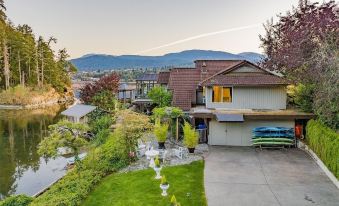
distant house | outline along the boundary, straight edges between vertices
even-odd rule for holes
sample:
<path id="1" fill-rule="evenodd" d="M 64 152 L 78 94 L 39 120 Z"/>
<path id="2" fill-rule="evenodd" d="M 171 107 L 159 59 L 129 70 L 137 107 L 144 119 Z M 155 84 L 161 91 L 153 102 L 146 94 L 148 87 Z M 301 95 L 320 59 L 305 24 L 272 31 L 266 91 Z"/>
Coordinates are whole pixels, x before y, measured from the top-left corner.
<path id="1" fill-rule="evenodd" d="M 159 72 L 157 81 L 158 85 L 163 86 L 167 88 L 169 80 L 170 75 L 170 71 L 162 71 L 160 72 Z"/>
<path id="2" fill-rule="evenodd" d="M 147 98 L 147 93 L 157 84 L 158 74 L 152 73 L 145 73 L 147 74 L 142 74 L 142 75 L 136 78 L 136 98 L 138 99 L 142 99 Z"/>
<path id="3" fill-rule="evenodd" d="M 126 103 L 130 103 L 135 99 L 136 87 L 136 83 L 134 82 L 121 82 L 119 86 L 118 93 L 118 98 L 121 102 Z"/>
<path id="4" fill-rule="evenodd" d="M 150 114 L 154 106 L 153 105 L 152 100 L 149 99 L 147 95 L 150 90 L 155 86 L 157 85 L 158 75 L 159 74 L 153 73 L 146 73 L 136 78 L 136 93 L 135 98 L 132 102 L 132 104 L 136 106 L 136 109 L 140 112 L 147 113 L 145 114 Z"/>
<path id="5" fill-rule="evenodd" d="M 87 123 L 88 119 L 87 115 L 96 109 L 97 108 L 95 106 L 87 105 L 78 104 L 80 105 L 75 105 L 60 113 L 65 116 L 66 116 L 69 121 L 77 123 Z"/>
<path id="6" fill-rule="evenodd" d="M 283 78 L 247 61 L 237 60 L 196 60 L 194 68 L 175 68 L 170 70 L 167 88 L 172 91 L 173 97 L 172 104 L 183 109 L 186 113 L 190 115 L 193 125 L 197 128 L 206 128 L 207 131 L 203 134 L 202 141 L 205 141 L 212 145 L 251 146 L 252 129 L 256 127 L 263 126 L 285 127 L 294 128 L 296 124 L 304 124 L 309 119 L 313 117 L 313 114 L 305 113 L 287 109 L 286 106 L 287 99 L 286 88 L 289 83 Z"/>

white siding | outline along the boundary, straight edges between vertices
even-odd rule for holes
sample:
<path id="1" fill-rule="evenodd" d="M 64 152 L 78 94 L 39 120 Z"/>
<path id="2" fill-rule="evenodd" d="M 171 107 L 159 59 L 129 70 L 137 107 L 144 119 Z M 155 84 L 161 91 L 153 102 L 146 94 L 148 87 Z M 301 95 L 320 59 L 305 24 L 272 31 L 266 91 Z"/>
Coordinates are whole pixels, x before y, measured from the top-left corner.
<path id="1" fill-rule="evenodd" d="M 253 128 L 266 126 L 294 128 L 294 120 L 286 121 L 261 121 L 263 120 L 257 121 L 253 120 L 247 121 L 240 123 L 222 123 L 215 121 L 217 120 L 213 120 L 209 122 L 209 129 L 210 133 L 208 139 L 208 143 L 211 145 L 218 145 L 241 146 L 251 146 L 252 130 Z"/>
<path id="2" fill-rule="evenodd" d="M 286 109 L 286 102 L 287 98 L 286 91 L 285 87 L 281 86 L 282 87 L 233 87 L 232 92 L 232 103 L 212 103 L 212 88 L 207 88 L 206 93 L 206 107 L 210 109 L 224 108 L 227 109 Z"/>

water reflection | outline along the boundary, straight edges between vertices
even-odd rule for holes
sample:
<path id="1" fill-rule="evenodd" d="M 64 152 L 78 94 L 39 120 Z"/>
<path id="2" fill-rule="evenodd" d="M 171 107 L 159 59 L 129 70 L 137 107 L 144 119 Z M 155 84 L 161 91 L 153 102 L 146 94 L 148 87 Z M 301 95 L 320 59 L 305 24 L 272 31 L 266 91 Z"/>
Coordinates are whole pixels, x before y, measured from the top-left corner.
<path id="1" fill-rule="evenodd" d="M 13 194 L 20 194 L 22 193 L 32 195 L 39 191 L 60 177 L 65 173 L 64 167 L 66 163 L 62 157 L 52 160 L 45 160 L 37 154 L 37 146 L 42 139 L 46 136 L 47 130 L 49 125 L 57 122 L 60 117 L 59 114 L 63 108 L 56 104 L 55 106 L 42 109 L 28 110 L 0 110 L 0 198 Z"/>

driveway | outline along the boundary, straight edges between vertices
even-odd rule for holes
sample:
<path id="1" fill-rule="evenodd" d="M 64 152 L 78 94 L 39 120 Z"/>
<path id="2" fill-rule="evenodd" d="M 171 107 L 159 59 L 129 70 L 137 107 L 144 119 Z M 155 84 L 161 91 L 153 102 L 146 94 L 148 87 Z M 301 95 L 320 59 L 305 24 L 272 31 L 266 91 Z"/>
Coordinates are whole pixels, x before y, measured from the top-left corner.
<path id="1" fill-rule="evenodd" d="M 245 206 L 249 205 L 254 206 L 273 206 L 277 205 L 290 206 L 319 205 L 323 206 L 328 205 L 339 206 L 339 191 L 308 154 L 303 151 L 298 149 L 276 150 L 257 150 L 247 147 L 216 147 L 210 147 L 210 152 L 205 160 L 205 189 L 209 206 Z"/>

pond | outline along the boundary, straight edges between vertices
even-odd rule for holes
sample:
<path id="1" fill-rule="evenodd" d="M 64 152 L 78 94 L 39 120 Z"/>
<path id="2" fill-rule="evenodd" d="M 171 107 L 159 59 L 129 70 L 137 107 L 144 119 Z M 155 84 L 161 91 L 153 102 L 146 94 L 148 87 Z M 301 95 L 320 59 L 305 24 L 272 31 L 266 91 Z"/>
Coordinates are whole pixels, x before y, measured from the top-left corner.
<path id="1" fill-rule="evenodd" d="M 67 163 L 65 157 L 59 157 L 55 159 L 45 159 L 37 154 L 37 146 L 46 135 L 48 126 L 57 122 L 60 118 L 60 112 L 65 108 L 59 105 L 54 106 L 42 109 L 26 110 L 0 110 L 0 199 L 1 199 L 12 194 L 21 194 L 34 195 L 61 177 L 66 173 L 65 167 Z"/>

